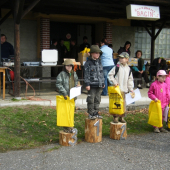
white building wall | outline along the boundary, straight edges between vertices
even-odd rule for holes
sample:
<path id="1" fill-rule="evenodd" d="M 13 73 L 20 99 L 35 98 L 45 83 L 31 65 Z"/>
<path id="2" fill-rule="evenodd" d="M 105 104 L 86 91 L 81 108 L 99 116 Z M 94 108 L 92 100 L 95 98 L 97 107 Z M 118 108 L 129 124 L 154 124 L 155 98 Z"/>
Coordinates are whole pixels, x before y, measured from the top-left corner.
<path id="1" fill-rule="evenodd" d="M 24 61 L 37 61 L 37 21 L 31 20 L 22 20 L 20 26 L 20 55 L 21 63 Z M 7 19 L 0 27 L 1 30 L 1 34 L 5 34 L 7 37 L 7 41 L 14 45 L 14 26 L 13 19 Z"/>

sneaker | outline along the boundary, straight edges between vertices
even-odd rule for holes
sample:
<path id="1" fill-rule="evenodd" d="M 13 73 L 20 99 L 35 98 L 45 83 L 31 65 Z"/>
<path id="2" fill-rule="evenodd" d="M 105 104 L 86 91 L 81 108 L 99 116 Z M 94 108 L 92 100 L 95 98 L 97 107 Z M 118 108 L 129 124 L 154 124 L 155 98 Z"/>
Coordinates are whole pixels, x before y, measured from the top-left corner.
<path id="1" fill-rule="evenodd" d="M 126 123 L 126 122 L 123 117 L 120 117 L 119 120 L 121 123 Z"/>
<path id="2" fill-rule="evenodd" d="M 103 117 L 99 115 L 97 115 L 95 116 L 99 119 L 102 119 Z"/>
<path id="3" fill-rule="evenodd" d="M 94 115 L 97 117 L 95 118 L 102 119 L 103 117 L 101 115 L 100 116 L 98 112 L 97 111 Z"/>
<path id="4" fill-rule="evenodd" d="M 88 118 L 92 120 L 95 120 L 96 118 L 96 116 L 93 116 L 89 114 Z"/>
<path id="5" fill-rule="evenodd" d="M 64 127 L 63 130 L 65 133 L 73 133 L 73 128 L 69 127 Z"/>
<path id="6" fill-rule="evenodd" d="M 161 131 L 159 132 L 167 133 L 169 132 L 165 129 L 163 128 L 158 129 Z"/>
<path id="7" fill-rule="evenodd" d="M 146 88 L 150 88 L 150 86 L 148 82 L 146 85 Z"/>
<path id="8" fill-rule="evenodd" d="M 157 127 L 155 128 L 154 129 L 155 134 L 156 133 L 160 133 L 160 131 L 158 127 Z"/>
<path id="9" fill-rule="evenodd" d="M 139 83 L 137 87 L 139 89 L 143 89 L 141 85 Z"/>

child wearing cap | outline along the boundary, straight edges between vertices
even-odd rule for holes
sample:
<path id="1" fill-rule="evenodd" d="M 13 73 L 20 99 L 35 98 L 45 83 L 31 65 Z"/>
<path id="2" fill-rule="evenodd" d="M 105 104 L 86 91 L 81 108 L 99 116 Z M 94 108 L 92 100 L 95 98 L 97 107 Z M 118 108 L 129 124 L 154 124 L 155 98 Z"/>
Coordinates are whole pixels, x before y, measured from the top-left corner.
<path id="1" fill-rule="evenodd" d="M 99 114 L 99 107 L 101 99 L 101 94 L 103 90 L 104 86 L 104 80 L 103 67 L 102 67 L 100 59 L 99 59 L 101 52 L 100 47 L 99 49 L 98 45 L 92 45 L 90 49 L 90 56 L 86 62 L 84 66 L 84 80 L 86 87 L 87 92 L 88 90 L 87 103 L 87 110 L 89 114 L 89 119 L 103 118 Z"/>
<path id="2" fill-rule="evenodd" d="M 165 80 L 167 75 L 165 71 L 163 70 L 159 70 L 157 73 L 157 80 L 152 83 L 148 92 L 148 96 L 150 99 L 155 101 L 156 103 L 159 99 L 161 101 L 162 113 L 162 118 L 163 116 L 164 110 L 167 105 L 168 107 L 170 96 L 169 97 L 169 92 L 166 82 L 165 84 Z M 157 133 L 162 132 L 166 133 L 169 132 L 162 127 L 154 127 L 154 132 Z"/>
<path id="3" fill-rule="evenodd" d="M 110 71 L 108 75 L 108 80 L 111 85 L 118 86 L 119 84 L 120 89 L 124 99 L 125 101 L 124 94 L 130 92 L 128 91 L 133 92 L 133 87 L 134 87 L 132 71 L 131 70 L 127 63 L 128 63 L 129 55 L 128 53 L 124 52 L 117 57 L 119 57 L 119 61 L 116 66 L 111 70 Z M 121 115 L 115 114 L 113 114 L 113 121 L 114 123 L 118 123 L 118 121 L 125 123 L 125 121 L 123 117 L 125 116 L 125 113 Z M 124 110 L 126 111 L 126 106 L 124 106 Z"/>
<path id="4" fill-rule="evenodd" d="M 56 88 L 58 89 L 59 95 L 60 95 L 64 96 L 65 100 L 67 100 L 67 96 L 68 97 L 70 93 L 70 89 L 73 87 L 76 87 L 78 84 L 78 77 L 76 73 L 75 71 L 74 73 L 73 67 L 74 67 L 73 63 L 71 59 L 66 59 L 63 64 L 64 66 L 64 71 L 60 72 L 56 79 Z M 72 133 L 73 128 L 71 127 L 64 127 L 64 132 L 68 133 Z"/>

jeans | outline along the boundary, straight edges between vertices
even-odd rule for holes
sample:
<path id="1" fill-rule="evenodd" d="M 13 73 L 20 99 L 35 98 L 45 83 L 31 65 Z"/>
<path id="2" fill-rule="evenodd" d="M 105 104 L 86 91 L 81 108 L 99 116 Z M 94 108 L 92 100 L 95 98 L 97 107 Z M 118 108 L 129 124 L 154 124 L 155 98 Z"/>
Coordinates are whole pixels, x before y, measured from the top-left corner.
<path id="1" fill-rule="evenodd" d="M 105 95 L 106 96 L 108 92 L 108 81 L 107 83 L 108 79 L 107 81 L 107 76 L 109 72 L 114 66 L 105 66 L 107 67 L 103 67 L 104 79 L 106 80 L 104 81 L 105 87 L 103 89 L 102 95 Z"/>

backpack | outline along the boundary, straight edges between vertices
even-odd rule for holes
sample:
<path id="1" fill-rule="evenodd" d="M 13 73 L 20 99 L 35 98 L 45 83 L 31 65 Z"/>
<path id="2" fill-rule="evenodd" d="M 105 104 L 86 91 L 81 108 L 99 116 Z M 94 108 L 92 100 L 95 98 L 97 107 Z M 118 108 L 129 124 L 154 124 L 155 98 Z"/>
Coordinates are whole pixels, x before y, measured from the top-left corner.
<path id="1" fill-rule="evenodd" d="M 116 65 L 114 79 L 117 74 L 119 70 L 119 67 Z M 129 73 L 129 77 L 132 71 L 130 67 L 128 68 L 130 68 Z"/>

